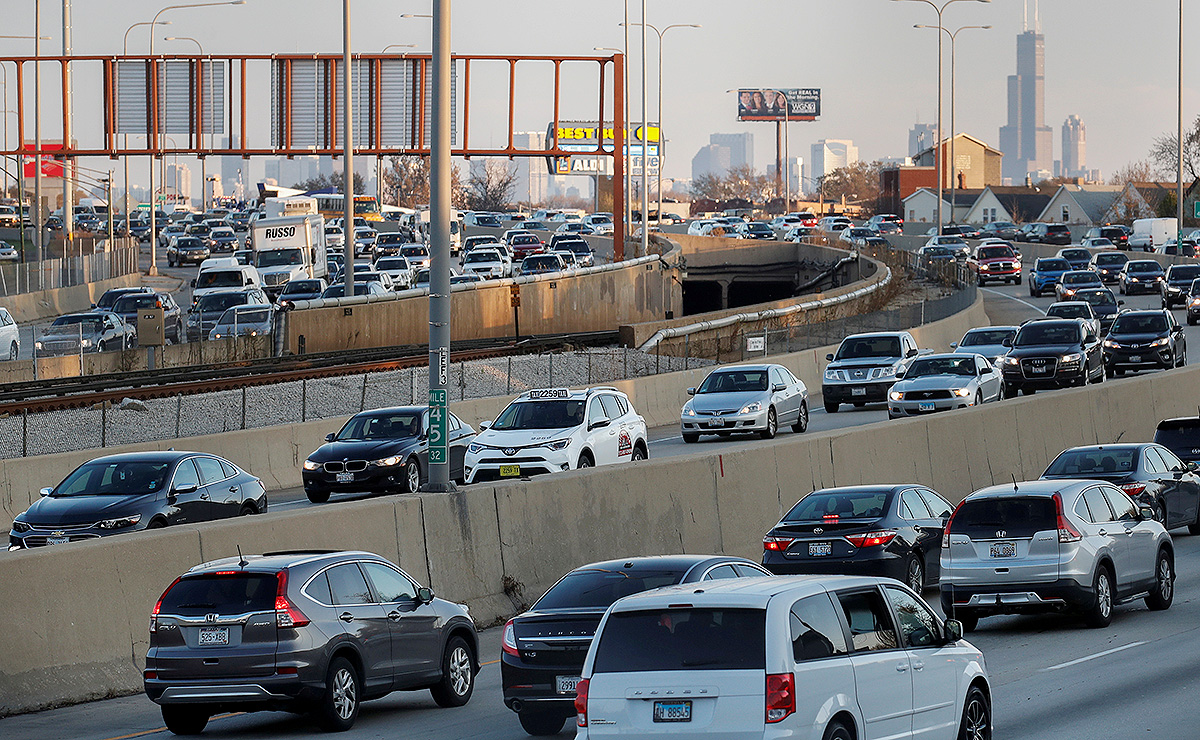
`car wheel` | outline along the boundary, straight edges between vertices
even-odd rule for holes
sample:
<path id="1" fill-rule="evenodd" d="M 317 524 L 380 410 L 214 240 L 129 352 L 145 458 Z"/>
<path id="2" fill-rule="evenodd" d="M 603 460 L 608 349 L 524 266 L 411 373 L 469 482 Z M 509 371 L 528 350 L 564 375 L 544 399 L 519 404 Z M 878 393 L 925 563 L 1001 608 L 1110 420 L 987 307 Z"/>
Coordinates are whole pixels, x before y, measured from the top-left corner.
<path id="1" fill-rule="evenodd" d="M 577 469 L 589 468 L 594 466 L 594 461 L 590 453 L 585 451 L 580 457 L 577 464 Z"/>
<path id="2" fill-rule="evenodd" d="M 1024 395 L 1029 396 L 1035 395 L 1037 389 L 1031 388 L 1022 388 L 1020 392 Z"/>
<path id="3" fill-rule="evenodd" d="M 992 740 L 992 730 L 990 705 L 986 696 L 981 689 L 973 686 L 968 692 L 965 700 L 962 720 L 958 736 L 958 740 Z"/>
<path id="4" fill-rule="evenodd" d="M 777 433 L 777 417 L 775 407 L 769 407 L 766 422 L 766 429 L 760 432 L 761 439 L 773 439 Z"/>
<path id="5" fill-rule="evenodd" d="M 802 402 L 800 406 L 796 423 L 792 425 L 791 429 L 795 433 L 803 433 L 807 431 L 809 420 L 808 408 L 806 402 Z"/>
<path id="6" fill-rule="evenodd" d="M 1100 566 L 1097 570 L 1093 585 L 1094 604 L 1085 613 L 1085 619 L 1089 626 L 1096 628 L 1104 628 L 1111 624 L 1113 605 L 1112 577 L 1107 566 Z"/>
<path id="7" fill-rule="evenodd" d="M 837 412 L 839 408 L 839 404 L 835 402 L 825 401 L 824 406 L 826 413 L 832 414 Z"/>
<path id="8" fill-rule="evenodd" d="M 351 728 L 358 714 L 361 698 L 359 679 L 356 669 L 346 658 L 338 657 L 332 660 L 327 673 L 324 695 L 320 698 L 317 713 L 317 722 L 326 731 L 345 731 Z"/>
<path id="9" fill-rule="evenodd" d="M 1193 316 L 1189 315 L 1187 318 L 1187 323 L 1189 326 L 1196 325 L 1197 321 Z"/>
<path id="10" fill-rule="evenodd" d="M 1018 389 L 1007 384 L 1005 384 L 1003 388 L 1003 397 L 1006 399 L 1010 399 L 1015 398 L 1018 394 Z"/>
<path id="11" fill-rule="evenodd" d="M 981 390 L 977 390 L 977 392 L 974 401 L 974 406 L 981 406 L 984 401 Z"/>
<path id="12" fill-rule="evenodd" d="M 1165 505 L 1160 501 L 1155 504 L 1154 513 L 1155 520 L 1162 524 L 1166 529 L 1167 515 Z"/>
<path id="13" fill-rule="evenodd" d="M 832 722 L 825 730 L 821 740 L 853 740 L 853 736 L 843 723 L 839 722 Z"/>
<path id="14" fill-rule="evenodd" d="M 161 706 L 161 712 L 166 728 L 176 735 L 198 735 L 203 732 L 211 715 L 208 709 L 202 705 L 186 705 L 169 704 Z"/>
<path id="15" fill-rule="evenodd" d="M 1186 366 L 1187 362 L 1187 358 L 1186 347 L 1185 349 L 1179 353 L 1178 364 L 1177 362 L 1176 367 L 1182 367 Z"/>
<path id="16" fill-rule="evenodd" d="M 420 487 L 420 468 L 419 464 L 415 458 L 410 457 L 403 466 L 402 471 L 402 484 L 403 492 L 408 493 L 414 493 L 418 491 Z"/>
<path id="17" fill-rule="evenodd" d="M 522 727 L 531 736 L 547 736 L 559 734 L 567 718 L 559 714 L 554 714 L 543 712 L 526 711 L 518 712 L 518 717 Z"/>
<path id="18" fill-rule="evenodd" d="M 1019 276 L 1015 278 L 1014 283 L 1017 285 L 1021 285 L 1023 280 L 1023 276 Z"/>
<path id="19" fill-rule="evenodd" d="M 473 655 L 470 647 L 462 637 L 455 636 L 448 642 L 442 661 L 442 679 L 430 689 L 432 697 L 440 707 L 456 707 L 465 705 L 473 694 L 475 672 Z"/>
<path id="20" fill-rule="evenodd" d="M 684 442 L 689 444 L 699 442 L 700 435 L 696 433 L 682 433 L 682 437 Z"/>
<path id="21" fill-rule="evenodd" d="M 644 460 L 648 458 L 647 454 L 642 446 L 638 443 L 633 449 L 631 457 L 631 461 L 635 461 Z"/>
<path id="22" fill-rule="evenodd" d="M 1126 371 L 1122 368 L 1114 368 L 1114 371 L 1115 375 L 1119 377 L 1124 375 Z"/>
<path id="23" fill-rule="evenodd" d="M 1175 576 L 1170 556 L 1165 550 L 1160 550 L 1158 554 L 1155 569 L 1155 584 L 1153 590 L 1144 599 L 1146 606 L 1151 610 L 1166 610 L 1172 605 L 1174 590 L 1173 584 Z"/>
<path id="24" fill-rule="evenodd" d="M 925 587 L 925 571 L 922 558 L 919 553 L 915 553 L 908 558 L 905 568 L 906 572 L 905 577 L 905 582 L 912 590 L 918 594 L 922 594 Z"/>
<path id="25" fill-rule="evenodd" d="M 16 361 L 18 358 L 18 346 L 16 342 L 12 342 L 9 349 L 8 358 L 11 361 Z"/>
<path id="26" fill-rule="evenodd" d="M 165 521 L 161 519 L 152 519 L 148 525 L 147 524 L 147 529 L 156 529 L 165 527 L 166 525 Z"/>

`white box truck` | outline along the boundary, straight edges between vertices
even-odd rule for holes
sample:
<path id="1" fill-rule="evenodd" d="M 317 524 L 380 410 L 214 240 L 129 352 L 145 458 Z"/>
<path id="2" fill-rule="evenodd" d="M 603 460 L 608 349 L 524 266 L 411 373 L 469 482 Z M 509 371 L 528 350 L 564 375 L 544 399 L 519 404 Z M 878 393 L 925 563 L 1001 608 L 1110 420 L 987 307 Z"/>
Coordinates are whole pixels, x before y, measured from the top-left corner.
<path id="1" fill-rule="evenodd" d="M 1155 251 L 1169 240 L 1176 238 L 1178 229 L 1176 218 L 1146 218 L 1133 221 L 1133 231 L 1128 240 L 1129 250 Z"/>
<path id="2" fill-rule="evenodd" d="M 317 214 L 318 212 L 316 199 L 309 197 L 270 197 L 265 199 L 264 208 L 264 218 L 276 218 L 286 216 Z"/>
<path id="3" fill-rule="evenodd" d="M 263 289 L 273 297 L 277 297 L 288 281 L 295 279 L 327 277 L 327 249 L 324 230 L 324 218 L 318 214 L 297 215 L 261 218 L 253 223 L 251 244 L 254 254 L 254 265 L 258 271 Z"/>

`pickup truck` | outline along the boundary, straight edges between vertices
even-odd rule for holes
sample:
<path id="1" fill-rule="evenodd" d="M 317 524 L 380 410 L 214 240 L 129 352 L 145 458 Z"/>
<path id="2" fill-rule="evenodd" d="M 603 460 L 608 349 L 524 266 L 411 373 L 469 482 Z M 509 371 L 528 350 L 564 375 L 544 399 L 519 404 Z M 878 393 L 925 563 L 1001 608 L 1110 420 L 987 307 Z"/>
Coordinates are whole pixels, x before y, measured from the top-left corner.
<path id="1" fill-rule="evenodd" d="M 824 371 L 821 390 L 826 413 L 835 413 L 844 402 L 860 408 L 867 403 L 882 403 L 888 401 L 888 394 L 896 379 L 896 373 L 908 360 L 921 354 L 928 354 L 932 350 L 919 350 L 913 337 L 908 331 L 855 334 L 844 338 L 836 353 L 825 356 L 829 362 Z"/>

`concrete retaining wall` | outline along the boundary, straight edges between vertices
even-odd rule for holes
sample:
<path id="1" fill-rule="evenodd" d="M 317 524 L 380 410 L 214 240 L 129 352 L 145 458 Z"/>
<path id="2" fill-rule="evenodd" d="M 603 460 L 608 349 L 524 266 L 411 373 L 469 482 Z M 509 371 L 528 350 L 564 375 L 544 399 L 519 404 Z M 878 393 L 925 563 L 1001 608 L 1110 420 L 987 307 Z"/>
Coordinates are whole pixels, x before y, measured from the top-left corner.
<path id="1" fill-rule="evenodd" d="M 237 552 L 290 548 L 365 548 L 391 557 L 446 598 L 467 602 L 479 623 L 495 623 L 529 603 L 566 570 L 597 559 L 655 553 L 722 552 L 758 558 L 762 534 L 799 498 L 815 488 L 837 485 L 910 481 L 928 484 L 955 503 L 975 488 L 1003 481 L 1036 477 L 1055 454 L 1071 445 L 1110 442 L 1123 431 L 1125 442 L 1150 439 L 1157 419 L 1192 412 L 1200 400 L 1200 366 L 1106 384 L 1039 395 L 964 411 L 818 434 L 792 435 L 716 455 L 706 453 L 477 487 L 458 493 L 396 496 L 112 539 L 0 557 L 0 582 L 20 598 L 0 599 L 0 714 L 138 691 L 146 640 L 146 619 L 161 589 L 190 565 Z M 85 619 L 71 604 L 87 604 Z"/>
<path id="2" fill-rule="evenodd" d="M 89 310 L 92 305 L 107 289 L 140 285 L 142 277 L 139 272 L 129 275 L 71 287 L 0 297 L 0 305 L 8 309 L 16 322 L 20 324 L 69 313 Z"/>

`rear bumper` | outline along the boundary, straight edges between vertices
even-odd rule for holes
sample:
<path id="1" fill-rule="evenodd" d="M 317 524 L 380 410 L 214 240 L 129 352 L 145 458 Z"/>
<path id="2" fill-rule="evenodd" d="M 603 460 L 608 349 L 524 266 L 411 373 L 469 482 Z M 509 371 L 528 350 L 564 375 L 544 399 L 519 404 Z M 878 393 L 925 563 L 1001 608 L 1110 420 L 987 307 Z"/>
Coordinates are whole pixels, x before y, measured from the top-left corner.
<path id="1" fill-rule="evenodd" d="M 576 693 L 560 694 L 556 691 L 556 677 L 579 677 L 582 672 L 582 665 L 530 666 L 508 654 L 502 654 L 501 666 L 504 706 L 513 711 L 522 711 L 536 707 L 537 711 L 570 717 L 575 714 L 574 703 Z"/>
<path id="2" fill-rule="evenodd" d="M 941 585 L 941 606 L 945 614 L 952 615 L 957 610 L 968 610 L 974 615 L 1035 613 L 1090 608 L 1095 602 L 1095 597 L 1090 587 L 1071 579 L 1060 579 L 1052 582 L 1038 583 L 1014 583 L 991 586 L 962 586 L 947 584 Z"/>
<path id="3" fill-rule="evenodd" d="M 903 581 L 905 574 L 905 559 L 896 554 L 885 551 L 874 557 L 846 559 L 836 558 L 815 558 L 791 559 L 777 553 L 770 553 L 764 556 L 762 565 L 775 575 L 858 575 L 876 577 L 885 577 Z"/>
<path id="4" fill-rule="evenodd" d="M 159 704 L 186 704 L 283 706 L 299 701 L 316 700 L 324 690 L 320 683 L 308 685 L 295 675 L 275 676 L 239 680 L 233 679 L 202 681 L 167 681 L 156 679 L 144 679 L 144 689 L 149 699 Z"/>

